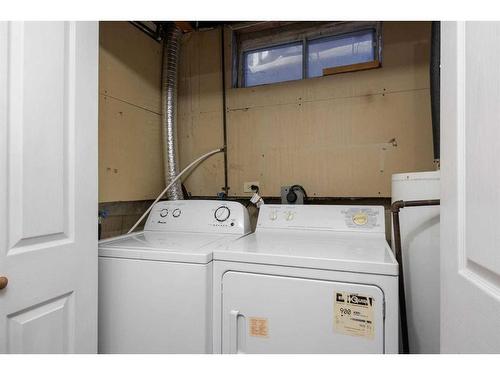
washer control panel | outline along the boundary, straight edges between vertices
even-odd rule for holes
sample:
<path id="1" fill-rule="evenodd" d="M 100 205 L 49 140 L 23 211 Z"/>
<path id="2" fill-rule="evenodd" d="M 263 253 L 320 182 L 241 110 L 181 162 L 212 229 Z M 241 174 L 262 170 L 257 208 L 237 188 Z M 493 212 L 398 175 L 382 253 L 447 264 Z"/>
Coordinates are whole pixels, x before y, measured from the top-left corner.
<path id="1" fill-rule="evenodd" d="M 145 230 L 156 231 L 178 231 L 207 232 L 224 233 L 245 234 L 250 232 L 250 223 L 247 209 L 242 204 L 233 201 L 211 200 L 181 200 L 177 201 L 166 201 L 158 202 L 153 208 L 150 213 L 145 226 Z"/>
<path id="2" fill-rule="evenodd" d="M 345 231 L 370 232 L 385 233 L 384 206 L 361 206 L 327 205 L 263 205 L 260 209 L 257 225 L 257 229 L 279 229 Z"/>

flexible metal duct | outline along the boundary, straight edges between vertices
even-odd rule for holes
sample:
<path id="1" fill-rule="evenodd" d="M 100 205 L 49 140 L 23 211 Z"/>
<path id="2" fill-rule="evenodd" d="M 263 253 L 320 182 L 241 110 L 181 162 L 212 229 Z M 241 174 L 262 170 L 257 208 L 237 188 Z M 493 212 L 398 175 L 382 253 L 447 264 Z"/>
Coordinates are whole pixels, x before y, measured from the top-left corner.
<path id="1" fill-rule="evenodd" d="M 177 87 L 178 57 L 180 46 L 182 31 L 173 23 L 169 23 L 166 27 L 163 43 L 162 85 L 162 131 L 163 145 L 164 167 L 165 181 L 167 185 L 173 181 L 179 172 L 177 152 L 176 110 L 177 108 Z M 170 200 L 178 200 L 183 199 L 182 187 L 179 180 L 167 191 L 167 198 Z"/>

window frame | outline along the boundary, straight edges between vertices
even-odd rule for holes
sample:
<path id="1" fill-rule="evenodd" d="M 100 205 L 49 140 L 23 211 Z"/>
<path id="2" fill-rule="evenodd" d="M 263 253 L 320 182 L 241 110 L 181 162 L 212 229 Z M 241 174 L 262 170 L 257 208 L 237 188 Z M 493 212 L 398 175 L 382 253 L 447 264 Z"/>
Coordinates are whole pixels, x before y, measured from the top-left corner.
<path id="1" fill-rule="evenodd" d="M 379 58 L 377 38 L 378 39 L 377 29 L 373 28 L 362 28 L 364 29 L 354 30 L 339 34 L 325 36 L 325 35 L 313 38 L 310 38 L 305 41 L 305 47 L 304 56 L 307 57 L 305 72 L 303 79 L 316 78 L 320 77 L 325 76 L 324 72 L 321 76 L 313 77 L 309 76 L 308 66 L 309 62 L 309 50 L 311 42 L 322 40 L 328 41 L 341 39 L 344 35 L 361 35 L 363 32 L 372 31 L 374 32 L 374 40 L 375 44 L 374 53 L 374 59 L 369 61 L 370 62 L 379 61 L 378 56 Z M 345 67 L 348 68 L 361 63 L 355 63 L 353 64 L 348 64 L 325 68 L 322 70 L 335 68 L 340 69 Z M 368 63 L 368 62 L 363 62 L 361 64 Z"/>
<path id="2" fill-rule="evenodd" d="M 352 69 L 359 64 L 345 65 L 337 68 L 346 67 L 345 71 L 353 71 L 362 70 L 370 68 L 380 67 L 382 63 L 382 23 L 377 21 L 354 22 L 300 22 L 288 23 L 283 26 L 265 28 L 265 22 L 262 30 L 246 32 L 242 30 L 233 31 L 233 52 L 232 57 L 233 61 L 232 88 L 246 88 L 244 80 L 244 57 L 246 53 L 276 47 L 290 45 L 295 43 L 302 45 L 302 78 L 294 81 L 324 77 L 325 75 L 317 77 L 308 77 L 308 45 L 310 41 L 326 38 L 340 37 L 342 35 L 365 31 L 366 30 L 374 30 L 375 36 L 375 59 L 366 68 Z M 281 81 L 247 87 L 253 87 L 276 84 L 289 81 Z M 338 73 L 341 73 L 343 69 L 339 69 Z"/>
<path id="3" fill-rule="evenodd" d="M 241 56 L 242 61 L 241 66 L 241 79 L 242 87 L 252 87 L 265 85 L 270 84 L 275 84 L 283 82 L 287 82 L 299 80 L 303 79 L 304 75 L 304 58 L 303 43 L 300 41 L 290 41 L 292 42 L 287 42 L 270 46 L 266 46 L 254 49 L 242 51 Z M 245 77 L 245 56 L 250 53 L 260 52 L 267 50 L 271 48 L 282 47 L 286 47 L 289 46 L 302 46 L 302 78 L 292 80 L 272 82 L 264 84 L 260 84 L 251 86 L 246 86 Z"/>

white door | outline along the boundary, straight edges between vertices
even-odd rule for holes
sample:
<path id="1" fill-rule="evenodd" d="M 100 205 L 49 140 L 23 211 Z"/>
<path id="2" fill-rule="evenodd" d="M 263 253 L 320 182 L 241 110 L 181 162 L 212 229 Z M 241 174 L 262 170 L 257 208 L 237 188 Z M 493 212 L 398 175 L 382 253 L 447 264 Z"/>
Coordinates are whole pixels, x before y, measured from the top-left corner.
<path id="1" fill-rule="evenodd" d="M 445 22 L 442 27 L 441 130 L 441 174 L 442 178 L 441 197 L 441 351 L 445 353 L 467 352 L 500 353 L 500 223 L 498 216 L 500 209 L 500 70 L 500 22 Z"/>
<path id="2" fill-rule="evenodd" d="M 330 281 L 229 271 L 224 274 L 223 281 L 222 326 L 222 353 L 282 353 L 286 354 L 301 353 L 384 353 L 384 296 L 382 290 L 373 285 L 354 284 Z"/>
<path id="3" fill-rule="evenodd" d="M 0 353 L 94 353 L 97 347 L 97 112 L 98 22 L 0 22 L 0 273 L 5 287 L 0 292 Z"/>

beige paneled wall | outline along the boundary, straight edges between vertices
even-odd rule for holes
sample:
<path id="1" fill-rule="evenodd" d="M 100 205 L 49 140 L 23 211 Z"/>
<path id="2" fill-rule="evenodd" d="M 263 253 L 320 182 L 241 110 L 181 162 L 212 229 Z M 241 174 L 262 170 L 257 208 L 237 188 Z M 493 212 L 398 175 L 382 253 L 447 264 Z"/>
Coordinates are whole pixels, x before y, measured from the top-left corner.
<path id="1" fill-rule="evenodd" d="M 161 97 L 160 90 L 161 68 L 161 44 L 154 41 L 127 22 L 100 22 L 99 87 L 99 202 L 129 201 L 154 199 L 164 186 L 160 120 L 161 120 Z"/>
<path id="2" fill-rule="evenodd" d="M 303 184 L 311 196 L 342 197 L 390 197 L 391 174 L 400 172 L 431 170 L 433 165 L 429 86 L 429 74 L 430 22 L 383 22 L 383 67 L 378 69 L 249 88 L 229 88 L 231 72 L 227 69 L 227 108 L 228 154 L 230 195 L 242 197 L 244 181 L 259 181 L 264 196 L 278 196 L 281 185 L 295 183 Z M 182 47 L 179 82 L 179 148 L 181 165 L 186 165 L 197 156 L 222 144 L 222 112 L 220 58 L 220 30 L 211 30 L 186 34 Z M 185 183 L 194 196 L 216 195 L 223 185 L 223 155 L 217 155 L 203 164 L 189 176 Z M 231 67 L 231 33 L 226 29 L 226 67 Z"/>
<path id="3" fill-rule="evenodd" d="M 185 35 L 181 47 L 178 84 L 178 124 L 179 158 L 181 168 L 187 165 L 199 156 L 209 151 L 223 146 L 223 142 L 221 81 L 221 46 L 219 30 L 204 32 L 194 32 Z M 216 195 L 224 185 L 224 166 L 222 154 L 216 154 L 198 166 L 184 181 L 185 185 L 192 194 L 198 196 Z"/>
<path id="4" fill-rule="evenodd" d="M 230 196 L 243 196 L 243 182 L 259 180 L 264 196 L 278 196 L 282 184 L 298 183 L 304 185 L 311 196 L 342 197 L 390 197 L 390 175 L 398 172 L 431 170 L 433 166 L 428 69 L 430 29 L 430 22 L 383 22 L 383 68 L 252 88 L 231 88 L 231 33 L 226 29 L 226 58 L 228 155 Z M 160 104 L 161 46 L 126 22 L 100 22 L 99 195 L 100 202 L 128 201 L 153 199 L 164 186 L 160 129 L 161 109 Z M 180 166 L 184 166 L 200 155 L 223 144 L 221 82 L 220 29 L 185 34 L 181 49 L 178 91 L 178 131 Z M 194 196 L 214 196 L 224 184 L 223 156 L 219 153 L 202 164 L 184 180 L 188 189 Z"/>

